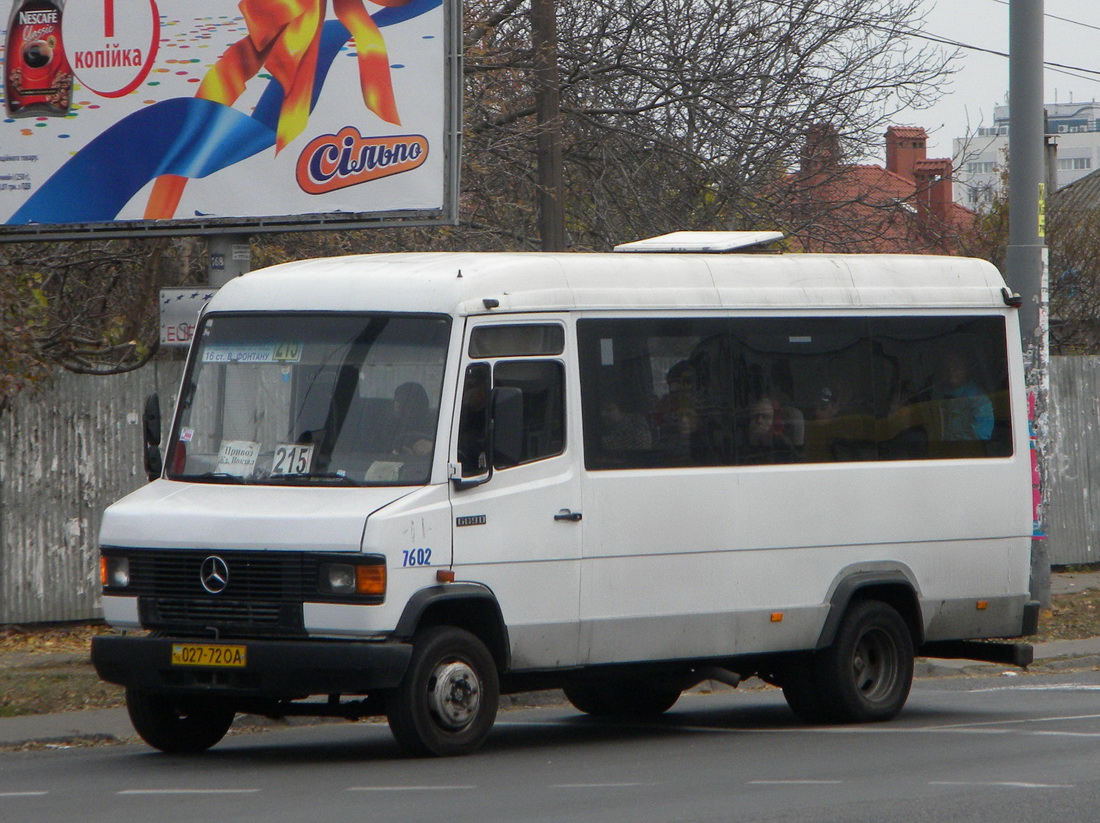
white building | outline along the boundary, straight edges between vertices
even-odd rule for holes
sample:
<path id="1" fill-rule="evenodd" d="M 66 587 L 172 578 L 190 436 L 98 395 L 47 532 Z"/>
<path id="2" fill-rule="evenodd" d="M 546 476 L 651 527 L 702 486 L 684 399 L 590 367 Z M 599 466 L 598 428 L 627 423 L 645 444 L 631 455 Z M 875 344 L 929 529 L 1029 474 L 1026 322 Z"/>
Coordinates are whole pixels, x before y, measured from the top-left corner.
<path id="1" fill-rule="evenodd" d="M 993 126 L 978 129 L 976 135 L 954 139 L 952 156 L 955 173 L 954 200 L 974 210 L 989 205 L 994 193 L 1002 189 L 1002 173 L 1006 167 L 1009 129 L 1009 106 L 998 106 L 994 108 Z M 1073 182 L 1100 167 L 1100 103 L 1094 101 L 1082 103 L 1046 103 L 1048 131 L 1057 147 L 1056 181 L 1059 188 Z"/>

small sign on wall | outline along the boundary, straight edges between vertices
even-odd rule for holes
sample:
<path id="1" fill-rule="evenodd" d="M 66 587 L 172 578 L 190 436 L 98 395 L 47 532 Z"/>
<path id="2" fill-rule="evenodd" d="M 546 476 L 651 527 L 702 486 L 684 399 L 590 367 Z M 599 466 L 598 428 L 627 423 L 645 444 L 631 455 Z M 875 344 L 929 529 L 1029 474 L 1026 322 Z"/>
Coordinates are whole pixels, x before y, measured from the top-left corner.
<path id="1" fill-rule="evenodd" d="M 199 313 L 207 301 L 214 296 L 217 290 L 209 287 L 197 289 L 193 288 L 168 288 L 160 290 L 160 346 L 188 347 L 193 336 Z"/>

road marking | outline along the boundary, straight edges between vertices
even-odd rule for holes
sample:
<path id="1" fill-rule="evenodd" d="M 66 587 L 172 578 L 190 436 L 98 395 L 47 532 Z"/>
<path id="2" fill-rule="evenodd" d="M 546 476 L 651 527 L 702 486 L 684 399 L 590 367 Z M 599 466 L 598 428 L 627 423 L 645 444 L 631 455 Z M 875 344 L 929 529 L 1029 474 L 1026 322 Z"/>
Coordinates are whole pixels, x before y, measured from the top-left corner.
<path id="1" fill-rule="evenodd" d="M 401 786 L 395 785 L 393 786 L 359 786 L 346 788 L 346 791 L 367 792 L 402 792 L 425 791 L 446 791 L 473 790 L 479 788 L 474 785 L 415 785 Z"/>
<path id="2" fill-rule="evenodd" d="M 1077 722 L 1100 719 L 1100 713 L 1048 716 L 1043 717 L 978 721 L 910 727 L 877 724 L 869 726 L 814 726 L 781 728 L 715 727 L 692 725 L 660 725 L 661 730 L 694 733 L 752 735 L 771 735 L 810 734 L 838 735 L 925 734 L 1016 735 L 1082 737 L 1100 737 L 1100 732 L 1089 732 L 1019 729 L 1022 724 Z M 527 721 L 497 722 L 497 726 L 507 725 L 517 727 L 571 726 L 571 721 L 563 720 L 547 721 Z"/>
<path id="3" fill-rule="evenodd" d="M 1047 685 L 1035 684 L 1033 685 L 992 687 L 969 689 L 967 693 L 975 694 L 980 693 L 1012 691 L 1010 692 L 1032 691 L 1043 692 L 1047 691 L 1056 692 L 1083 692 L 1100 691 L 1100 684 L 1053 684 Z"/>
<path id="4" fill-rule="evenodd" d="M 939 730 L 970 729 L 981 727 L 1016 725 L 1029 723 L 1077 721 L 1100 719 L 1100 714 L 1093 714 L 1048 716 L 1042 717 L 967 722 L 955 724 L 946 724 L 921 728 L 937 731 Z"/>
<path id="5" fill-rule="evenodd" d="M 122 790 L 117 793 L 121 795 L 217 795 L 240 794 L 259 793 L 262 789 L 255 788 L 233 789 L 204 789 L 177 788 L 173 789 L 138 789 Z"/>
<path id="6" fill-rule="evenodd" d="M 1066 788 L 1074 788 L 1074 784 L 1052 784 L 1006 781 L 931 781 L 928 785 L 935 786 L 961 786 L 984 787 L 1001 787 L 1035 789 Z"/>
<path id="7" fill-rule="evenodd" d="M 747 781 L 751 785 L 839 785 L 844 782 L 840 780 L 794 779 L 774 779 L 770 780 L 757 780 Z"/>
<path id="8" fill-rule="evenodd" d="M 627 788 L 638 787 L 657 784 L 637 782 L 624 782 L 620 783 L 589 783 L 555 784 L 550 788 L 561 789 L 576 789 L 599 788 Z"/>
<path id="9" fill-rule="evenodd" d="M 0 792 L 0 798 L 30 797 L 43 796 L 49 793 L 46 791 L 15 791 L 13 792 Z"/>

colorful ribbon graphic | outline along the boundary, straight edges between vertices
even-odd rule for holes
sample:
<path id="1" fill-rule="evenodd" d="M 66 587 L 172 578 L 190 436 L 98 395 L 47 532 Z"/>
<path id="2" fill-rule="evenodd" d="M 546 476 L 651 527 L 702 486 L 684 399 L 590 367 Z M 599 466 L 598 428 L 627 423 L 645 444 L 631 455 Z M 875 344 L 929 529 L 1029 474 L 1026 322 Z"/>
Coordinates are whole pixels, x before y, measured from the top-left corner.
<path id="1" fill-rule="evenodd" d="M 283 99 L 277 127 L 275 148 L 277 154 L 305 129 L 310 113 L 327 0 L 241 0 L 239 6 L 250 34 L 229 48 L 209 71 L 199 87 L 196 96 L 231 106 L 243 92 L 245 84 L 265 67 L 283 89 Z M 400 124 L 390 76 L 386 47 L 380 31 L 360 0 L 333 0 L 333 10 L 356 44 L 363 99 L 369 110 L 388 122 Z M 167 219 L 174 215 L 187 182 L 186 178 L 172 175 L 156 180 L 144 215 L 145 219 Z M 370 0 L 377 5 L 394 8 L 406 5 L 410 0 Z"/>
<path id="2" fill-rule="evenodd" d="M 151 180 L 162 178 L 202 178 L 274 146 L 279 149 L 278 139 L 288 96 L 281 81 L 271 80 L 250 116 L 232 108 L 229 103 L 196 97 L 162 101 L 122 119 L 96 137 L 51 176 L 8 221 L 9 225 L 41 223 L 54 224 L 110 221 Z M 299 82 L 312 90 L 306 101 L 307 115 L 317 100 L 334 59 L 353 34 L 344 23 L 334 19 L 323 24 L 311 65 L 312 80 Z M 400 5 L 382 9 L 371 17 L 372 25 L 379 29 L 404 22 L 439 7 L 443 0 L 401 0 Z M 361 82 L 365 72 L 373 78 L 382 69 L 392 103 L 392 93 L 384 46 L 379 60 L 363 55 L 369 50 L 357 39 Z M 373 84 L 363 83 L 364 101 L 385 100 L 385 93 L 372 97 Z M 246 82 L 247 65 L 236 76 Z"/>

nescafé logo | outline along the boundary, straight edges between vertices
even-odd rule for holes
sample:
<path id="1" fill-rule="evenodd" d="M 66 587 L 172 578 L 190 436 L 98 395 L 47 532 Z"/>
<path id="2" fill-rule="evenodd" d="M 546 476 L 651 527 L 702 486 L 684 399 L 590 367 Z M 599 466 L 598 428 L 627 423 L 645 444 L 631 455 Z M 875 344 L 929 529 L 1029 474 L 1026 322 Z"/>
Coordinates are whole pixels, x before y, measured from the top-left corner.
<path id="1" fill-rule="evenodd" d="M 326 134 L 312 140 L 299 156 L 296 175 L 299 186 L 307 193 L 320 194 L 412 170 L 423 164 L 428 156 L 428 141 L 421 135 L 407 135 L 364 138 L 355 127 L 344 127 L 336 134 Z"/>

